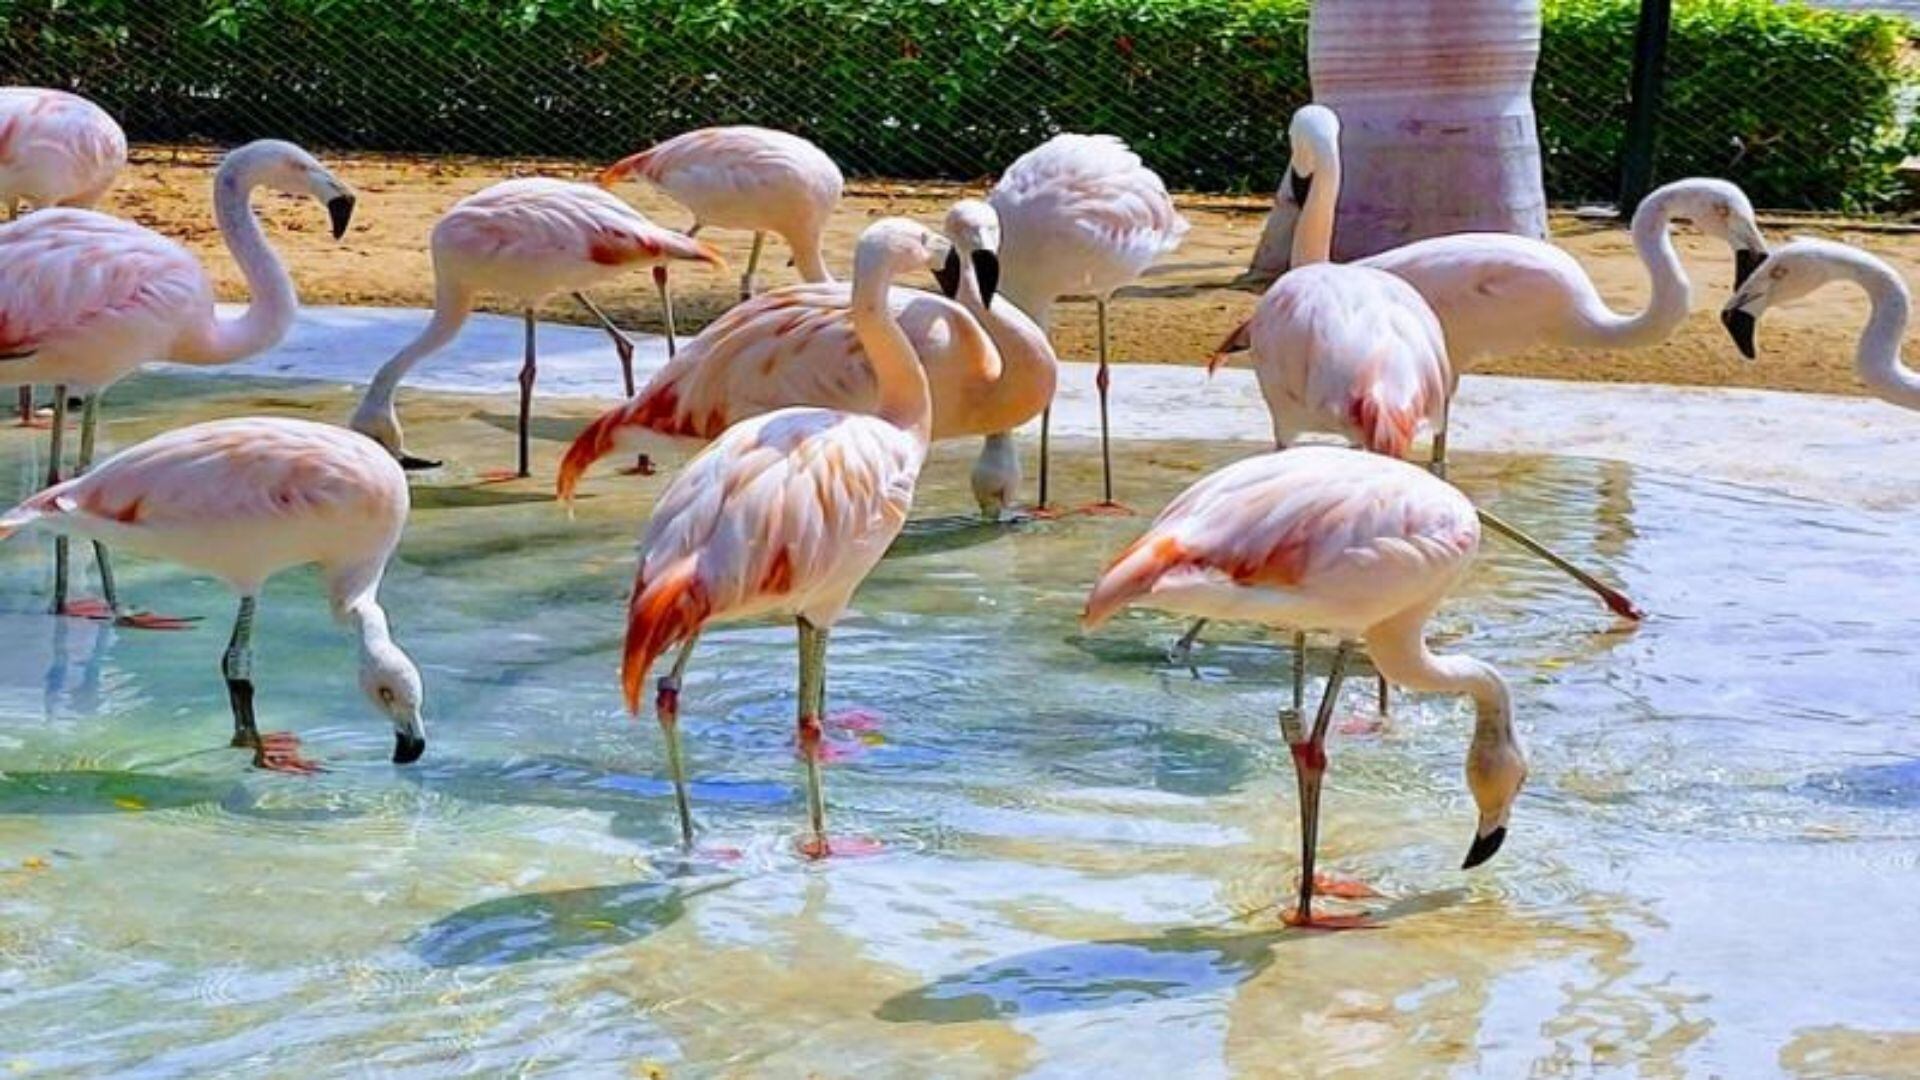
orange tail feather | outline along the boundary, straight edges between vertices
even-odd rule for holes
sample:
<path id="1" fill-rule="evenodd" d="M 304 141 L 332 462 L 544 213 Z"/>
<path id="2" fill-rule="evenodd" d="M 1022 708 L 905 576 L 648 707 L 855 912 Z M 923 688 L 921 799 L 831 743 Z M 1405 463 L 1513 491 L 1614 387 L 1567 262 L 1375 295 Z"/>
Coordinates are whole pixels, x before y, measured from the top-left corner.
<path id="1" fill-rule="evenodd" d="M 622 686 L 629 711 L 637 715 L 647 675 L 659 657 L 672 647 L 692 638 L 711 612 L 711 602 L 697 575 L 696 556 L 687 556 L 650 581 L 637 578 L 629 609 L 629 621 L 622 668 Z"/>
<path id="2" fill-rule="evenodd" d="M 597 183 L 602 187 L 611 188 L 633 174 L 646 175 L 646 170 L 654 150 L 649 148 L 622 159 L 603 169 L 597 178 Z"/>
<path id="3" fill-rule="evenodd" d="M 593 464 L 616 449 L 619 430 L 629 422 L 634 413 L 630 403 L 610 410 L 593 420 L 573 441 L 563 457 L 556 484 L 557 498 L 564 503 L 572 503 L 580 480 Z"/>
<path id="4" fill-rule="evenodd" d="M 1148 593 L 1162 575 L 1185 562 L 1186 553 L 1177 540 L 1170 536 L 1154 537 L 1150 535 L 1137 541 L 1117 558 L 1102 576 L 1089 596 L 1081 621 L 1084 628 L 1090 630 L 1096 628 L 1133 600 Z"/>
<path id="5" fill-rule="evenodd" d="M 1360 434 L 1362 442 L 1366 450 L 1404 460 L 1410 453 L 1414 437 L 1423 418 L 1421 410 L 1413 404 L 1396 404 L 1382 400 L 1380 389 L 1375 386 L 1363 392 L 1352 401 L 1350 408 L 1351 419 Z"/>

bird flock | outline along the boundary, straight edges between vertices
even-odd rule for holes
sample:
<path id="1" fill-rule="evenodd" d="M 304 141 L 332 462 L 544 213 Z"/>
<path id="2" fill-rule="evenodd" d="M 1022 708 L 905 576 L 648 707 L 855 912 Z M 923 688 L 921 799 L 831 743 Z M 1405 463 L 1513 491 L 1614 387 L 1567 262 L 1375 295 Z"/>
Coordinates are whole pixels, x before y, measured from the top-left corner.
<path id="1" fill-rule="evenodd" d="M 264 769 L 314 771 L 295 737 L 256 726 L 251 645 L 258 594 L 277 571 L 316 563 L 336 617 L 359 637 L 363 691 L 394 728 L 394 762 L 413 763 L 427 747 L 422 675 L 391 635 L 378 590 L 409 516 L 408 471 L 439 467 L 407 445 L 396 396 L 409 371 L 449 343 L 481 301 L 508 299 L 526 312 L 515 467 L 502 475 L 530 475 L 529 432 L 538 364 L 536 305 L 571 295 L 607 330 L 629 398 L 589 423 L 566 451 L 555 486 L 566 503 L 595 462 L 618 453 L 639 473 L 675 469 L 642 528 L 619 681 L 628 708 L 641 712 L 651 674 L 684 845 L 696 839 L 679 730 L 681 682 L 702 633 L 727 621 L 790 619 L 797 638 L 796 741 L 806 778 L 805 856 L 833 855 L 821 775 L 828 641 L 855 592 L 905 526 L 931 442 L 979 438 L 971 487 L 984 518 L 1004 522 L 1051 515 L 1048 415 L 1060 376 L 1050 317 L 1063 298 L 1097 304 L 1102 491 L 1086 512 L 1118 514 L 1109 421 L 1109 302 L 1180 245 L 1188 227 L 1160 179 L 1117 137 L 1059 134 L 1011 163 L 985 198 L 957 201 L 936 230 L 900 217 L 873 221 L 858 238 L 848 282 L 835 280 L 822 239 L 845 186 L 833 159 L 800 136 L 743 125 L 690 131 L 612 164 L 593 185 L 554 179 L 509 179 L 456 202 L 432 228 L 435 310 L 418 336 L 376 370 L 347 427 L 281 418 L 235 418 L 178 428 L 95 463 L 102 393 L 146 363 L 230 364 L 279 344 L 299 308 L 295 288 L 249 204 L 259 187 L 309 197 L 325 207 L 336 240 L 350 227 L 355 191 L 301 147 L 266 139 L 230 151 L 212 176 L 216 223 L 251 292 L 242 314 L 220 318 L 206 271 L 178 242 L 94 209 L 127 160 L 125 135 L 103 109 L 61 90 L 0 88 L 0 195 L 11 215 L 0 231 L 0 383 L 20 386 L 21 424 L 38 424 L 34 387 L 51 391 L 47 485 L 0 517 L 0 539 L 33 526 L 56 534 L 52 613 L 160 630 L 189 624 L 124 606 L 110 568 L 114 548 L 169 560 L 227 582 L 239 604 L 222 662 L 234 739 Z M 1244 325 L 1226 330 L 1213 367 L 1246 353 L 1272 417 L 1275 447 L 1203 476 L 1170 503 L 1092 584 L 1082 620 L 1089 630 L 1136 605 L 1195 619 L 1177 649 L 1189 649 L 1208 620 L 1250 621 L 1294 632 L 1292 696 L 1279 714 L 1300 789 L 1301 871 L 1289 923 L 1339 929 L 1364 917 L 1314 911 L 1315 897 L 1355 895 L 1315 866 L 1328 728 L 1351 659 L 1364 647 L 1381 688 L 1467 695 L 1476 708 L 1465 773 L 1478 813 L 1465 869 L 1499 851 L 1528 771 L 1508 682 L 1482 660 L 1430 651 L 1424 626 L 1471 567 L 1486 526 L 1572 574 L 1625 620 L 1641 614 L 1624 594 L 1480 508 L 1446 480 L 1450 407 L 1463 364 L 1544 346 L 1633 349 L 1665 341 L 1689 315 L 1692 288 L 1669 235 L 1680 220 L 1731 247 L 1737 277 L 1721 320 L 1749 359 L 1760 315 L 1834 280 L 1855 282 L 1873 301 L 1857 358 L 1862 380 L 1883 399 L 1920 408 L 1920 378 L 1899 359 L 1911 301 L 1901 276 L 1874 256 L 1837 243 L 1802 239 L 1770 251 L 1741 190 L 1720 179 L 1683 179 L 1652 192 L 1632 215 L 1632 241 L 1651 278 L 1651 299 L 1633 315 L 1611 310 L 1574 258 L 1545 241 L 1491 233 L 1424 239 L 1349 265 L 1329 261 L 1341 181 L 1338 117 L 1309 105 L 1295 115 L 1275 212 L 1292 216 L 1291 262 Z M 726 266 L 697 232 L 752 232 L 739 303 L 685 343 L 677 338 L 670 276 L 675 263 Z M 632 342 L 588 294 L 641 267 L 652 272 L 671 359 L 637 387 Z M 692 215 L 684 232 L 656 225 L 612 192 L 629 179 L 653 185 Z M 756 275 L 767 233 L 787 243 L 802 283 L 760 292 Z M 71 597 L 68 542 L 92 541 L 103 599 Z M 1316 707 L 1308 708 L 1304 657 L 1310 633 L 1332 639 L 1331 672 Z M 1040 418 L 1037 499 L 1026 504 L 1014 430 Z M 84 413 L 70 470 L 65 445 L 70 397 Z M 938 292 L 905 285 L 924 270 Z M 1348 446 L 1297 444 L 1328 435 Z"/>

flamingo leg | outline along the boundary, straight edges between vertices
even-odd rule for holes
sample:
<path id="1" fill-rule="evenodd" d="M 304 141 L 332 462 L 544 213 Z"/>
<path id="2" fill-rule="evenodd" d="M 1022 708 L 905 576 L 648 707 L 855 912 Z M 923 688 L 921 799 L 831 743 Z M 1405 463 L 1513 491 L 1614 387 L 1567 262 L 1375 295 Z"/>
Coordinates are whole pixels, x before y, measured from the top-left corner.
<path id="1" fill-rule="evenodd" d="M 1299 793 L 1302 836 L 1301 872 L 1297 907 L 1289 921 L 1294 925 L 1312 925 L 1311 909 L 1317 848 L 1320 797 L 1326 765 L 1325 739 L 1344 674 L 1352 643 L 1342 640 L 1334 655 L 1327 682 L 1311 732 L 1303 734 L 1301 710 L 1289 710 L 1281 714 L 1281 726 L 1293 757 Z"/>
<path id="2" fill-rule="evenodd" d="M 1049 497 L 1049 464 L 1051 403 L 1042 411 L 1039 450 L 1038 481 L 1037 480 L 1038 494 L 1036 506 L 1040 509 L 1047 508 Z"/>
<path id="3" fill-rule="evenodd" d="M 797 619 L 799 658 L 799 682 L 797 698 L 797 738 L 806 773 L 808 817 L 811 834 L 801 845 L 801 852 L 811 858 L 825 857 L 830 851 L 825 829 L 825 809 L 821 765 L 823 734 L 821 723 L 825 705 L 825 662 L 829 630 L 814 625 L 803 616 Z"/>
<path id="4" fill-rule="evenodd" d="M 683 848 L 690 851 L 693 846 L 693 834 L 688 787 L 678 728 L 679 698 L 683 676 L 698 638 L 697 634 L 681 645 L 671 671 L 657 681 L 656 708 L 659 722 L 666 742 L 669 769 L 673 780 Z"/>
<path id="5" fill-rule="evenodd" d="M 233 631 L 220 667 L 227 685 L 235 729 L 229 744 L 234 747 L 252 749 L 254 767 L 273 771 L 304 775 L 320 772 L 320 766 L 299 754 L 297 738 L 290 733 L 278 732 L 262 735 L 257 728 L 254 706 L 254 686 L 252 680 L 252 637 L 257 597 L 248 594 L 240 599 Z"/>
<path id="6" fill-rule="evenodd" d="M 1210 620 L 1203 618 L 1195 619 L 1188 629 L 1169 651 L 1169 659 L 1176 663 L 1185 664 L 1189 662 L 1200 635 Z"/>
<path id="7" fill-rule="evenodd" d="M 582 292 L 575 292 L 572 296 L 593 315 L 610 337 L 621 363 L 625 396 L 631 398 L 636 393 L 633 367 L 634 343 L 595 303 Z"/>
<path id="8" fill-rule="evenodd" d="M 1559 569 L 1596 594 L 1608 608 L 1620 617 L 1638 621 L 1645 616 L 1628 597 L 1597 579 L 1516 527 L 1481 507 L 1477 511 L 1480 522 Z"/>
<path id="9" fill-rule="evenodd" d="M 670 359 L 677 355 L 677 345 L 674 310 L 671 293 L 668 282 L 669 276 L 665 264 L 653 267 L 652 274 L 661 302 L 666 335 L 667 354 Z M 629 397 L 633 393 L 629 389 Z"/>
<path id="10" fill-rule="evenodd" d="M 1096 300 L 1098 328 L 1098 368 L 1096 376 L 1096 386 L 1099 396 L 1103 477 L 1103 506 L 1114 506 L 1114 499 L 1110 441 L 1108 394 L 1110 383 L 1109 361 L 1108 298 L 1101 297 Z"/>
<path id="11" fill-rule="evenodd" d="M 1297 716 L 1303 714 L 1305 701 L 1305 656 L 1308 638 L 1304 632 L 1296 632 L 1293 639 L 1292 702 L 1292 711 Z"/>
<path id="12" fill-rule="evenodd" d="M 84 476 L 92 465 L 96 443 L 101 392 L 95 391 L 86 398 L 83 406 L 79 447 L 74 476 Z M 104 544 L 95 539 L 92 544 L 104 599 L 109 617 L 118 622 L 121 616 L 115 579 L 108 550 Z"/>
<path id="13" fill-rule="evenodd" d="M 765 232 L 755 231 L 747 266 L 741 280 L 740 300 L 744 301 L 754 296 L 754 281 L 765 240 Z"/>
<path id="14" fill-rule="evenodd" d="M 67 416 L 67 388 L 63 385 L 56 385 L 53 389 L 54 393 L 52 422 L 49 439 L 49 460 L 46 486 L 50 487 L 62 481 L 61 470 L 64 454 L 64 440 Z M 58 615 L 66 614 L 69 580 L 70 540 L 65 534 L 55 536 L 55 559 L 52 613 Z"/>
<path id="15" fill-rule="evenodd" d="M 524 314 L 525 328 L 525 349 L 523 367 L 519 376 L 520 397 L 518 419 L 518 453 L 517 476 L 524 479 L 530 476 L 530 432 L 532 395 L 537 374 L 536 341 L 537 324 L 533 310 L 529 308 Z"/>
<path id="16" fill-rule="evenodd" d="M 18 388 L 19 427 L 32 427 L 34 418 L 34 393 L 32 385 L 23 385 Z"/>

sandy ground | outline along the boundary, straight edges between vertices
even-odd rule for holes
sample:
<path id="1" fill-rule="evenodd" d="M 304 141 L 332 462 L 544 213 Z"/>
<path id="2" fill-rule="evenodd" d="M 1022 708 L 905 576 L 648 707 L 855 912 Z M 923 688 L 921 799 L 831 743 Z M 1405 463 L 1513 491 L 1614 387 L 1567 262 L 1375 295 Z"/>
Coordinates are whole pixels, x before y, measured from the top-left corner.
<path id="1" fill-rule="evenodd" d="M 436 216 L 462 195 L 509 176 L 545 174 L 587 179 L 589 170 L 577 164 L 343 155 L 329 161 L 364 196 L 352 228 L 340 244 L 327 239 L 324 211 L 300 199 L 269 195 L 259 200 L 307 303 L 430 307 L 433 287 L 426 237 Z M 1696 314 L 1676 337 L 1657 349 L 1608 354 L 1559 349 L 1475 365 L 1473 371 L 1591 381 L 1652 382 L 1859 394 L 1851 353 L 1867 307 L 1857 291 L 1837 286 L 1769 315 L 1760 332 L 1761 360 L 1748 365 L 1736 355 L 1713 316 L 1731 284 L 1731 259 L 1724 247 L 1682 232 L 1677 243 L 1694 279 Z M 1181 205 L 1194 226 L 1183 249 L 1114 305 L 1114 360 L 1201 364 L 1220 338 L 1254 308 L 1256 293 L 1232 286 L 1257 241 L 1264 211 L 1254 201 L 1182 196 Z M 210 211 L 211 154 L 197 149 L 142 148 L 106 207 L 186 242 L 205 257 L 225 299 L 243 299 L 244 283 L 220 244 Z M 1554 221 L 1555 239 L 1578 257 L 1609 300 L 1622 310 L 1643 303 L 1647 281 L 1625 230 L 1562 216 Z M 964 187 L 867 182 L 854 184 L 829 237 L 829 264 L 846 267 L 855 235 L 874 217 L 901 213 L 934 222 Z M 1789 228 L 1768 222 L 1770 236 L 1824 235 L 1862 246 L 1888 259 L 1910 277 L 1920 273 L 1920 235 L 1795 220 Z M 682 332 L 702 325 L 733 301 L 736 279 L 700 268 L 677 275 L 677 304 Z M 652 331 L 661 325 L 649 278 L 635 274 L 630 289 L 605 290 L 597 297 L 621 323 Z M 1062 357 L 1084 358 L 1093 354 L 1093 308 L 1071 303 L 1058 311 Z M 626 185 L 621 193 L 663 224 L 684 228 L 687 215 L 664 197 L 640 185 Z M 770 241 L 762 279 L 775 284 L 793 280 L 782 244 Z M 710 233 L 738 272 L 746 264 L 749 235 Z M 583 314 L 569 301 L 549 305 L 544 316 L 578 322 Z"/>

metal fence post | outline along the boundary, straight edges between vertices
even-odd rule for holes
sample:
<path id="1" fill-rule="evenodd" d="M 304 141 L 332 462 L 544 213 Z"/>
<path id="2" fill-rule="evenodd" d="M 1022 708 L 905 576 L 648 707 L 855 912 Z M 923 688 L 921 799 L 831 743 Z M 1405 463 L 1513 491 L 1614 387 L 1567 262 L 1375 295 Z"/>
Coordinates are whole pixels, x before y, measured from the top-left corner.
<path id="1" fill-rule="evenodd" d="M 1621 214 L 1630 214 L 1652 187 L 1659 131 L 1659 114 L 1662 106 L 1667 48 L 1671 19 L 1671 0 L 1641 0 L 1630 86 L 1630 110 L 1623 157 L 1619 196 Z"/>

